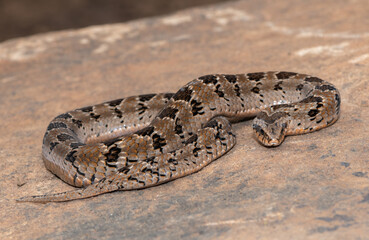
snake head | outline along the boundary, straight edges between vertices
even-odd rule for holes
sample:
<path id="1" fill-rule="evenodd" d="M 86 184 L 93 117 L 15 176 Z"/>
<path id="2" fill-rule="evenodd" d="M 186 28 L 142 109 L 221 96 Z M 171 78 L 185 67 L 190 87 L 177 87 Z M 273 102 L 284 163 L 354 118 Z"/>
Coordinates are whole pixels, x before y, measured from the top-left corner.
<path id="1" fill-rule="evenodd" d="M 275 147 L 280 145 L 283 141 L 286 135 L 288 127 L 289 120 L 287 114 L 283 112 L 277 112 L 269 115 L 265 112 L 261 112 L 256 117 L 253 122 L 253 129 L 257 139 L 262 145 L 269 147 Z"/>

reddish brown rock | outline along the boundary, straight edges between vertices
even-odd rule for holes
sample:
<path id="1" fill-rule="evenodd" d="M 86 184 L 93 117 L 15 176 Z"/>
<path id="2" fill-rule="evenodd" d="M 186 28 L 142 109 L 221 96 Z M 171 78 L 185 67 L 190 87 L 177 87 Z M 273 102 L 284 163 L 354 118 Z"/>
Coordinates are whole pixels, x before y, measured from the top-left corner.
<path id="1" fill-rule="evenodd" d="M 184 11 L 173 15 L 121 24 L 98 26 L 78 30 L 57 32 L 12 40 L 0 44 L 0 109 L 2 113 L 0 123 L 0 190 L 0 239 L 68 238 L 135 239 L 246 239 L 364 239 L 369 237 L 369 127 L 369 82 L 369 19 L 367 15 L 369 8 L 365 1 L 271 1 L 243 1 Z M 58 114 L 79 107 L 126 96 L 154 92 L 174 91 L 195 77 L 210 73 L 241 73 L 268 70 L 284 70 L 306 73 L 320 77 L 336 85 L 342 94 L 342 114 L 340 120 L 331 127 L 311 134 L 287 138 L 281 147 L 270 149 L 261 146 L 253 139 L 250 121 L 233 126 L 238 138 L 238 145 L 230 152 L 198 173 L 157 187 L 139 191 L 119 192 L 79 201 L 43 204 L 16 203 L 15 199 L 25 196 L 73 189 L 45 169 L 40 155 L 42 138 L 49 121 Z"/>

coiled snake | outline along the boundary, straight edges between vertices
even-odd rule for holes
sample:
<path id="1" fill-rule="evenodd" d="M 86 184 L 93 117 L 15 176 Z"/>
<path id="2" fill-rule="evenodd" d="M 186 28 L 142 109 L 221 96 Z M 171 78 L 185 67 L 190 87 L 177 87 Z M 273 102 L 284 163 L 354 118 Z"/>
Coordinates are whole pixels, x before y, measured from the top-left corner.
<path id="1" fill-rule="evenodd" d="M 45 202 L 62 201 L 86 198 L 113 191 L 139 189 L 154 186 L 198 171 L 214 160 L 223 155 L 235 145 L 236 139 L 232 132 L 230 123 L 256 116 L 253 122 L 253 130 L 261 144 L 267 146 L 277 146 L 282 143 L 286 135 L 293 135 L 315 131 L 333 124 L 339 118 L 340 104 L 340 96 L 338 90 L 331 84 L 316 77 L 290 72 L 258 72 L 254 73 L 232 75 L 220 74 L 202 76 L 188 83 L 176 93 L 152 94 L 130 97 L 82 108 L 59 115 L 49 123 L 43 140 L 42 155 L 46 168 L 66 182 L 74 186 L 83 188 L 61 193 L 24 197 L 17 201 Z"/>

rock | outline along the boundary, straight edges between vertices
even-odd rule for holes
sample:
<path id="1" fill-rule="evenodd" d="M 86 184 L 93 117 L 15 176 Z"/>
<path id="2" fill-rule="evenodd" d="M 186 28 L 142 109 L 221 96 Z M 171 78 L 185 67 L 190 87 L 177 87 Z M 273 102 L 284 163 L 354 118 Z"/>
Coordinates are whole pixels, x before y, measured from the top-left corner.
<path id="1" fill-rule="evenodd" d="M 241 1 L 178 12 L 172 15 L 120 24 L 97 26 L 75 30 L 55 32 L 7 41 L 0 44 L 0 106 L 2 114 L 0 122 L 0 166 L 1 188 L 0 239 L 45 239 L 50 238 L 97 239 L 179 239 L 361 239 L 369 237 L 369 163 L 368 152 L 369 90 L 368 17 L 369 5 L 363 0 L 350 3 L 343 1 L 291 1 L 262 1 Z M 45 169 L 40 155 L 43 134 L 50 120 L 59 114 L 72 109 L 121 97 L 145 93 L 175 91 L 193 78 L 210 73 L 236 73 L 262 71 L 283 70 L 312 74 L 335 84 L 342 94 L 342 114 L 340 120 L 332 126 L 315 133 L 287 138 L 283 145 L 277 148 L 268 149 L 258 144 L 252 136 L 250 121 L 233 125 L 239 142 L 230 152 L 198 173 L 152 188 L 138 191 L 118 192 L 78 201 L 44 204 L 16 203 L 15 199 L 23 196 L 65 191 L 73 189 Z"/>

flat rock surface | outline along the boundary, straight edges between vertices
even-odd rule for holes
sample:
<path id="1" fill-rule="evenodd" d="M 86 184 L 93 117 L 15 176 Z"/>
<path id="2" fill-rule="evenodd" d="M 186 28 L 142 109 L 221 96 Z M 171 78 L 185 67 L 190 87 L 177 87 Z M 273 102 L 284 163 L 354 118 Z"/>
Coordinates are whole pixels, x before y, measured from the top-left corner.
<path id="1" fill-rule="evenodd" d="M 120 24 L 97 26 L 71 31 L 56 32 L 8 41 L 0 44 L 0 133 L 0 239 L 179 239 L 369 239 L 369 82 L 369 6 L 365 0 L 262 1 L 242 1 L 183 11 L 172 15 Z M 44 132 L 50 120 L 59 114 L 72 109 L 130 95 L 157 92 L 173 92 L 192 79 L 210 73 L 237 73 L 263 71 L 282 70 L 306 73 L 320 77 L 336 85 L 342 95 L 342 115 L 338 122 L 330 127 L 314 133 L 289 138 L 278 148 L 268 149 L 258 144 L 252 136 L 251 121 L 234 125 L 238 143 L 229 153 L 196 174 L 145 190 L 111 193 L 88 199 L 63 203 L 36 204 L 28 203 L 16 203 L 15 199 L 23 196 L 65 191 L 73 189 L 45 169 L 41 157 L 41 145 Z"/>

